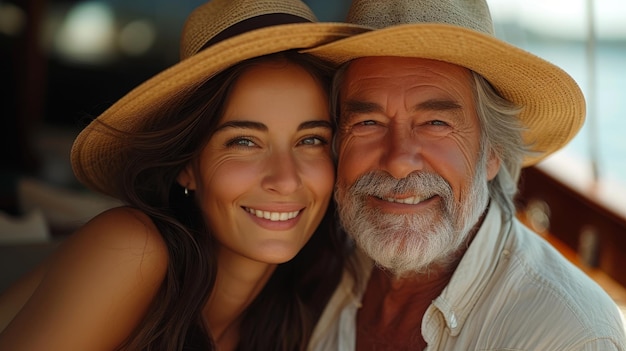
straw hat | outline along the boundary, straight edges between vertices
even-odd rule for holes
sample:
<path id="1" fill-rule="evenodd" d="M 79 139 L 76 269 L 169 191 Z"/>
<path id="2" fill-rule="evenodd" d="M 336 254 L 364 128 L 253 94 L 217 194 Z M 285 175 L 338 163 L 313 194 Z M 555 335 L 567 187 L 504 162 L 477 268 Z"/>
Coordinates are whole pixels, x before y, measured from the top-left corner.
<path id="1" fill-rule="evenodd" d="M 443 61 L 466 67 L 480 74 L 488 80 L 502 96 L 524 108 L 519 117 L 528 129 L 523 135 L 525 141 L 532 144 L 532 150 L 538 153 L 524 158 L 524 166 L 532 165 L 564 146 L 572 139 L 582 126 L 585 118 L 585 100 L 580 88 L 568 74 L 556 66 L 532 54 L 496 38 L 487 3 L 483 0 L 354 0 L 346 22 L 378 29 L 305 51 L 339 64 L 361 57 L 372 56 L 395 56 L 425 58 Z"/>
<path id="2" fill-rule="evenodd" d="M 132 132 L 144 130 L 147 121 L 155 117 L 155 112 L 165 106 L 175 103 L 180 93 L 194 88 L 221 71 L 246 59 L 291 49 L 309 48 L 365 31 L 363 26 L 335 23 L 317 23 L 314 14 L 305 4 L 298 0 L 214 0 L 195 9 L 188 18 L 183 29 L 181 44 L 181 61 L 135 88 L 100 115 L 97 119 L 117 129 Z M 90 188 L 116 197 L 119 191 L 115 186 L 123 161 L 123 144 L 96 123 L 91 123 L 78 136 L 73 145 L 71 152 L 72 167 L 77 178 Z"/>

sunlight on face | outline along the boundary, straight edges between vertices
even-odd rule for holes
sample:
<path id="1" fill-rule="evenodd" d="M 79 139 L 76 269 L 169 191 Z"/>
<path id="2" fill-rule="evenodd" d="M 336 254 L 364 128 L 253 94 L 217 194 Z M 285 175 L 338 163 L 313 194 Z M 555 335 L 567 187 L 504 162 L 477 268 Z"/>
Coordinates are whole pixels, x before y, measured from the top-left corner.
<path id="1" fill-rule="evenodd" d="M 208 224 L 220 246 L 220 257 L 269 263 L 281 263 L 292 259 L 308 240 L 322 219 L 330 199 L 334 182 L 334 170 L 329 143 L 332 137 L 332 129 L 328 112 L 327 95 L 318 82 L 304 69 L 294 64 L 281 61 L 261 64 L 248 69 L 238 78 L 227 101 L 225 111 L 216 131 L 201 153 L 198 170 L 190 181 Z"/>
<path id="2" fill-rule="evenodd" d="M 464 193 L 460 201 L 455 201 L 450 185 L 439 175 L 425 172 L 413 173 L 402 179 L 396 179 L 383 172 L 373 172 L 365 174 L 349 187 L 338 183 L 336 194 L 341 222 L 344 228 L 355 240 L 359 247 L 380 266 L 385 268 L 398 277 L 413 273 L 425 273 L 435 265 L 444 266 L 453 260 L 455 252 L 465 243 L 472 228 L 484 210 L 488 200 L 488 193 L 486 175 L 482 167 L 477 167 L 478 171 L 468 191 Z M 386 213 L 368 202 L 369 197 L 385 198 L 393 194 L 405 194 L 410 192 L 426 199 L 435 196 L 441 197 L 440 206 L 417 213 Z"/>
<path id="3" fill-rule="evenodd" d="M 431 60 L 390 57 L 375 57 L 355 60 L 347 70 L 342 84 L 340 129 L 338 136 L 339 163 L 336 195 L 342 224 L 363 250 L 379 264 L 399 276 L 411 273 L 423 273 L 432 268 L 449 264 L 462 245 L 467 242 L 468 236 L 484 211 L 488 201 L 487 181 L 497 166 L 480 146 L 480 129 L 473 98 L 471 74 L 466 68 Z"/>

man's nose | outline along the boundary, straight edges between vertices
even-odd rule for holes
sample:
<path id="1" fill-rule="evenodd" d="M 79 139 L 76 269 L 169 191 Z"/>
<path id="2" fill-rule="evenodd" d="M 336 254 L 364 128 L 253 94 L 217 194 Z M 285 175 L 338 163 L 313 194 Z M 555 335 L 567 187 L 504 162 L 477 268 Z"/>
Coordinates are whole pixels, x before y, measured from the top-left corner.
<path id="1" fill-rule="evenodd" d="M 418 136 L 413 133 L 410 128 L 395 125 L 390 127 L 389 133 L 386 135 L 384 145 L 385 149 L 382 154 L 381 167 L 396 179 L 400 179 L 404 178 L 414 171 L 422 170 L 424 166 L 424 161 L 422 155 L 422 146 Z"/>

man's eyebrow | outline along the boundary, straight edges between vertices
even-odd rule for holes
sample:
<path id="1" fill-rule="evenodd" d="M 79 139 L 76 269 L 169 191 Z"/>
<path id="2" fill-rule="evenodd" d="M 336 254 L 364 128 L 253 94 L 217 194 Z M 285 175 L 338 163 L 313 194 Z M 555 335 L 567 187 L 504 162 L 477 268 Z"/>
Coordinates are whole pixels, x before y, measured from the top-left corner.
<path id="1" fill-rule="evenodd" d="M 411 111 L 440 111 L 460 109 L 461 105 L 455 101 L 446 99 L 430 99 L 419 103 L 412 107 Z M 343 111 L 346 115 L 355 114 L 364 114 L 383 111 L 383 108 L 377 103 L 354 100 L 349 100 L 344 103 Z"/>
<path id="2" fill-rule="evenodd" d="M 414 111 L 443 111 L 448 110 L 461 109 L 461 105 L 455 101 L 446 99 L 431 99 L 424 101 L 417 104 L 411 109 Z"/>
<path id="3" fill-rule="evenodd" d="M 380 112 L 384 109 L 379 104 L 375 103 L 356 100 L 347 100 L 343 105 L 343 111 L 346 115 L 357 114 L 365 114 L 375 112 Z"/>

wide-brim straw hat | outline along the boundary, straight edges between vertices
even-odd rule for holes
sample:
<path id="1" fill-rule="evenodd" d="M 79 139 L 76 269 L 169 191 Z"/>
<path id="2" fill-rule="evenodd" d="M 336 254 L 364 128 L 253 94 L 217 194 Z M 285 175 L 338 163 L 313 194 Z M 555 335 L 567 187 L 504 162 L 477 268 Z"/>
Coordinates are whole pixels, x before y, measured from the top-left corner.
<path id="1" fill-rule="evenodd" d="M 528 166 L 536 163 L 565 145 L 573 138 L 583 125 L 586 113 L 584 96 L 575 81 L 563 70 L 547 61 L 495 37 L 491 16 L 485 0 L 355 0 L 348 14 L 347 23 L 370 26 L 374 30 L 304 51 L 340 64 L 358 58 L 372 56 L 389 56 L 412 57 L 438 60 L 462 66 L 478 73 L 487 79 L 503 97 L 523 107 L 520 118 L 527 130 L 523 134 L 524 141 L 532 146 L 534 153 L 524 158 L 523 165 Z"/>
<path id="2" fill-rule="evenodd" d="M 124 144 L 97 121 L 119 130 L 131 133 L 144 130 L 160 109 L 176 102 L 183 92 L 190 91 L 223 70 L 247 59 L 293 49 L 303 49 L 316 46 L 365 31 L 363 26 L 340 23 L 319 23 L 310 8 L 298 0 L 213 0 L 195 9 L 187 19 L 182 33 L 180 62 L 161 72 L 129 92 L 83 129 L 74 142 L 71 152 L 71 163 L 77 179 L 90 188 L 118 198 L 120 190 L 116 186 L 124 161 Z"/>

